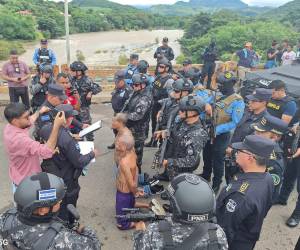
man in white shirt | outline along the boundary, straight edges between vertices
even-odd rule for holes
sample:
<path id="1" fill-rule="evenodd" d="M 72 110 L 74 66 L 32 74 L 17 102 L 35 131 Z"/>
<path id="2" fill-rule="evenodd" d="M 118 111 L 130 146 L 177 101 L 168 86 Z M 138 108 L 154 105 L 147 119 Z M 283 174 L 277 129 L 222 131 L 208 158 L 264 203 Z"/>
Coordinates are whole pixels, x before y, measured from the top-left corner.
<path id="1" fill-rule="evenodd" d="M 282 65 L 288 65 L 292 64 L 293 60 L 297 59 L 296 58 L 296 53 L 292 50 L 292 46 L 290 45 L 288 45 L 287 49 L 288 50 L 284 52 L 282 56 Z"/>

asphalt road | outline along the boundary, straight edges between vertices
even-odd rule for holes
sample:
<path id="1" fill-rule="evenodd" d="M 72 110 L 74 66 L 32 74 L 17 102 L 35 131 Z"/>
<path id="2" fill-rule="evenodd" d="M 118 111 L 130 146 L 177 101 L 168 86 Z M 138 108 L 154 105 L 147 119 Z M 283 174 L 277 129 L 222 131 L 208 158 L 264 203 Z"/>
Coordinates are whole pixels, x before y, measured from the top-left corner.
<path id="1" fill-rule="evenodd" d="M 132 249 L 132 231 L 120 231 L 116 228 L 114 216 L 115 194 L 115 186 L 112 173 L 113 157 L 113 151 L 107 150 L 106 146 L 111 144 L 113 140 L 113 134 L 110 128 L 112 113 L 110 105 L 98 104 L 92 106 L 93 117 L 94 121 L 101 119 L 103 122 L 103 128 L 95 133 L 95 146 L 101 151 L 102 155 L 90 169 L 87 176 L 80 178 L 81 190 L 78 204 L 78 208 L 81 215 L 81 223 L 88 225 L 97 230 L 98 235 L 103 245 L 103 250 L 114 250 L 118 249 L 127 250 Z M 264 223 L 260 240 L 256 246 L 255 250 L 293 250 L 300 233 L 299 228 L 290 229 L 285 225 L 285 221 L 291 213 L 295 205 L 296 195 L 294 191 L 290 198 L 288 206 L 276 206 L 271 209 Z M 12 205 L 12 197 L 11 186 L 8 174 L 8 167 L 6 155 L 4 151 L 2 139 L 5 123 L 3 115 L 3 107 L 0 107 L 0 127 L 1 131 L 0 138 L 0 212 Z M 155 149 L 145 149 L 143 169 L 153 174 L 151 167 L 152 159 Z"/>

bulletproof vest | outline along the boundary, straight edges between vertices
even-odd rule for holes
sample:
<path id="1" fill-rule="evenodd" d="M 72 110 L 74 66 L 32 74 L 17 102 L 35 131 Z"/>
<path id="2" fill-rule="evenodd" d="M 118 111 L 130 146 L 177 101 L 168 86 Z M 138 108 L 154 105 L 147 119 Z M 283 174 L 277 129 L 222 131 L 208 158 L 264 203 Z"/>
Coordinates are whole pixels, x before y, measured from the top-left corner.
<path id="1" fill-rule="evenodd" d="M 16 208 L 12 208 L 6 212 L 6 215 L 3 226 L 3 230 L 1 234 L 4 239 L 9 239 L 8 241 L 9 243 L 7 247 L 4 247 L 4 250 L 23 249 L 41 250 L 45 250 L 49 248 L 57 234 L 64 229 L 63 224 L 57 221 L 51 222 L 46 230 L 41 230 L 38 226 L 32 226 L 39 230 L 32 230 L 31 226 L 24 224 L 21 222 L 16 223 L 18 213 Z M 15 232 L 22 231 L 22 234 L 18 234 L 19 240 L 11 239 L 11 235 L 17 233 Z M 16 246 L 15 241 L 17 241 L 20 248 Z"/>
<path id="2" fill-rule="evenodd" d="M 173 141 L 174 145 L 174 151 L 172 154 L 172 158 L 181 158 L 186 157 L 187 153 L 188 153 L 187 150 L 186 145 L 190 138 L 188 135 L 189 134 L 193 131 L 202 129 L 200 121 L 198 124 L 189 125 L 185 124 L 185 126 L 183 122 L 178 124 L 178 126 L 174 127 L 172 131 L 173 134 L 176 134 L 175 138 L 174 136 L 175 141 Z M 185 167 L 184 171 L 188 172 L 191 172 L 195 170 L 198 166 L 200 162 L 199 162 L 194 165 L 196 166 Z"/>
<path id="3" fill-rule="evenodd" d="M 215 62 L 215 61 L 217 57 L 215 49 L 207 48 L 203 55 L 204 62 Z"/>
<path id="4" fill-rule="evenodd" d="M 174 109 L 178 106 L 178 102 L 177 104 L 176 100 L 170 98 L 165 102 L 167 102 L 165 106 L 164 110 L 162 110 L 163 114 L 162 112 L 162 118 L 160 122 L 160 128 L 165 129 L 167 125 L 170 115 Z"/>
<path id="5" fill-rule="evenodd" d="M 235 93 L 231 95 L 222 100 L 218 101 L 216 104 L 217 119 L 216 122 L 217 125 L 226 123 L 232 120 L 230 115 L 226 113 L 227 108 L 231 105 L 231 103 L 237 100 L 243 100 L 243 98 L 239 95 Z"/>
<path id="6" fill-rule="evenodd" d="M 135 73 L 137 71 L 137 67 L 133 65 L 128 65 L 127 71 L 126 72 L 125 79 L 132 79 L 132 77 Z"/>
<path id="7" fill-rule="evenodd" d="M 205 235 L 207 232 L 209 236 L 209 244 L 207 247 L 208 250 L 213 250 L 224 249 L 219 245 L 217 233 L 217 225 L 213 223 L 208 222 L 196 225 L 194 225 L 194 230 L 183 242 L 179 244 L 175 244 L 173 240 L 172 233 L 172 227 L 169 221 L 164 220 L 159 222 L 158 227 L 159 232 L 162 236 L 163 244 L 162 250 L 187 250 L 194 249 L 194 248 L 201 240 Z"/>
<path id="8" fill-rule="evenodd" d="M 48 112 L 43 114 L 38 117 L 35 123 L 35 129 L 33 133 L 34 136 L 37 141 L 40 141 L 40 137 L 39 132 L 41 128 L 45 125 L 49 123 L 53 123 L 54 120 L 57 113 L 54 106 L 53 106 L 47 101 L 45 101 L 42 105 L 50 108 L 51 110 Z"/>
<path id="9" fill-rule="evenodd" d="M 51 63 L 51 61 L 50 54 L 48 49 L 39 49 L 38 54 L 38 60 L 40 64 L 47 63 L 47 64 Z"/>
<path id="10" fill-rule="evenodd" d="M 166 47 L 163 46 L 159 47 L 157 52 L 161 54 L 169 60 L 170 52 L 170 47 Z"/>
<path id="11" fill-rule="evenodd" d="M 289 102 L 295 99 L 291 98 L 293 97 L 287 96 L 279 100 L 276 100 L 272 98 L 268 103 L 267 105 L 267 109 L 268 111 L 271 115 L 281 119 L 284 112 L 284 106 Z"/>
<path id="12" fill-rule="evenodd" d="M 73 79 L 72 84 L 76 89 L 77 90 L 80 97 L 81 105 L 83 107 L 87 107 L 91 105 L 91 100 L 87 100 L 86 97 L 86 96 L 91 90 L 91 88 L 89 80 L 87 76 L 83 76 L 79 79 Z"/>
<path id="13" fill-rule="evenodd" d="M 39 107 L 45 102 L 46 98 L 47 95 L 45 94 L 47 93 L 49 84 L 53 84 L 54 82 L 53 78 L 49 78 L 45 84 L 43 84 L 43 86 L 39 92 L 35 94 L 32 98 L 32 106 L 35 107 Z"/>
<path id="14" fill-rule="evenodd" d="M 171 75 L 168 74 L 168 75 L 164 77 L 158 76 L 155 80 L 153 84 L 153 87 L 152 92 L 154 101 L 156 102 L 162 99 L 167 98 L 168 98 L 168 93 L 166 88 L 165 87 L 166 82 L 170 79 L 171 79 Z"/>
<path id="15" fill-rule="evenodd" d="M 144 90 L 137 92 L 133 93 L 133 95 L 129 103 L 128 102 L 127 112 L 130 113 L 135 111 L 136 107 L 140 101 L 140 100 L 143 96 L 147 96 L 149 99 L 150 100 L 152 99 L 150 89 L 146 87 Z M 128 120 L 128 124 L 127 124 L 129 128 L 133 128 L 134 131 L 139 132 L 145 132 L 144 129 L 144 125 L 149 123 L 150 118 L 151 114 L 150 110 L 151 106 L 144 116 L 141 120 L 133 122 L 129 121 Z"/>

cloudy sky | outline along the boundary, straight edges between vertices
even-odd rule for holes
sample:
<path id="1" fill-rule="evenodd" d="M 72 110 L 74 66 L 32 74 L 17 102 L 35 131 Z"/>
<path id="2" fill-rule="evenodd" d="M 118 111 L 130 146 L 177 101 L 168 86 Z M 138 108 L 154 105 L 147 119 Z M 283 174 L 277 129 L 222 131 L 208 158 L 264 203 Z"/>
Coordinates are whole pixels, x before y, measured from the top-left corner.
<path id="1" fill-rule="evenodd" d="M 178 1 L 178 0 L 135 0 L 111 0 L 109 1 L 117 2 L 122 4 L 135 5 L 140 5 L 141 3 L 144 5 L 163 4 L 172 4 Z M 269 6 L 278 6 L 290 1 L 292 0 L 241 0 L 243 1 L 250 5 Z M 189 0 L 185 0 L 183 1 L 187 1 Z"/>

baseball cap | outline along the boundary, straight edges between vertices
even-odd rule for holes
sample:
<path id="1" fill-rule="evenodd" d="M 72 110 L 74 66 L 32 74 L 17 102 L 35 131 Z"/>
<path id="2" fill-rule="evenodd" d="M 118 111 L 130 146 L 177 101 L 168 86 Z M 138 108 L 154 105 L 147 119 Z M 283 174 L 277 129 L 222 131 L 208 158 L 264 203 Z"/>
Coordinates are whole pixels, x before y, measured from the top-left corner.
<path id="1" fill-rule="evenodd" d="M 262 88 L 258 88 L 252 93 L 254 94 L 248 95 L 245 97 L 250 101 L 269 101 L 272 95 L 272 91 L 269 89 Z"/>
<path id="2" fill-rule="evenodd" d="M 66 94 L 65 96 L 65 91 L 63 87 L 57 84 L 50 84 L 48 87 L 48 94 L 55 96 L 57 96 L 62 100 L 66 100 L 67 98 Z"/>
<path id="3" fill-rule="evenodd" d="M 261 136 L 255 135 L 250 135 L 246 136 L 243 142 L 232 143 L 232 147 L 233 149 L 242 150 L 246 150 L 254 154 L 268 159 L 273 151 L 275 147 L 276 143 L 270 139 L 265 138 Z"/>

